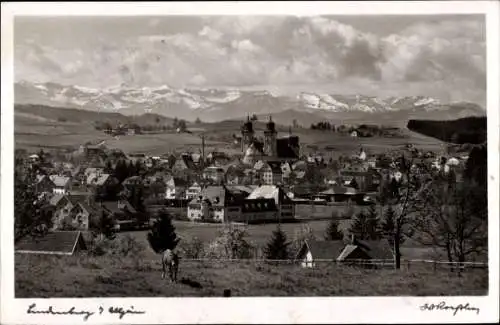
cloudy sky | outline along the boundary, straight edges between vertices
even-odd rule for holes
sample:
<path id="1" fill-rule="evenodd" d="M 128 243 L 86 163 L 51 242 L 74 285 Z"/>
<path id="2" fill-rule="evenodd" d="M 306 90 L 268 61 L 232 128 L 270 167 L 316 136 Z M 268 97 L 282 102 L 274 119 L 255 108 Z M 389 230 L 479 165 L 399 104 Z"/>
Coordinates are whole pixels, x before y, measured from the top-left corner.
<path id="1" fill-rule="evenodd" d="M 445 101 L 467 100 L 484 105 L 486 98 L 486 40 L 484 16 L 379 16 L 328 16 L 306 17 L 280 16 L 219 16 L 101 17 L 20 17 L 15 19 L 15 79 L 39 82 L 53 81 L 59 83 L 101 88 L 124 84 L 132 86 L 156 86 L 165 84 L 175 87 L 248 87 L 284 92 L 311 91 L 334 93 L 357 93 L 380 96 L 419 95 L 433 96 Z"/>

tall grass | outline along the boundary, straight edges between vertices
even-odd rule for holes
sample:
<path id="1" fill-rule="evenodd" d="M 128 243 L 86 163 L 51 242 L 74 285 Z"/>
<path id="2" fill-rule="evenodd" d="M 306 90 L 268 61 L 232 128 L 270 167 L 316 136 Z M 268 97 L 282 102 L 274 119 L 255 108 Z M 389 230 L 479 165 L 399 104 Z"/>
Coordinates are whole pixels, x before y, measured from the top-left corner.
<path id="1" fill-rule="evenodd" d="M 15 259 L 16 297 L 30 298 L 41 297 L 149 297 L 178 296 L 222 296 L 224 289 L 231 289 L 232 296 L 399 296 L 456 295 L 486 295 L 488 290 L 488 274 L 486 269 L 471 269 L 464 272 L 461 277 L 454 273 L 441 269 L 434 270 L 431 265 L 421 265 L 402 270 L 380 269 L 372 270 L 331 264 L 321 266 L 315 269 L 304 269 L 296 265 L 277 265 L 250 260 L 233 262 L 223 261 L 201 261 L 181 260 L 179 275 L 179 283 L 173 284 L 161 279 L 161 268 L 159 260 L 141 260 L 136 258 L 115 256 L 92 257 L 88 256 L 39 256 L 18 254 Z"/>

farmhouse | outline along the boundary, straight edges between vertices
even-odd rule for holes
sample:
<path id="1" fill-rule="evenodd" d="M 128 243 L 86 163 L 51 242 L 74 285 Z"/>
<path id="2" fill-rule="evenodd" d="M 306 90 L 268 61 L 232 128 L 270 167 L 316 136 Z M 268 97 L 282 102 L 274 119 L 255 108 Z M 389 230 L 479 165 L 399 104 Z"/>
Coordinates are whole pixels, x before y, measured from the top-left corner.
<path id="1" fill-rule="evenodd" d="M 79 231 L 55 231 L 49 233 L 42 237 L 26 237 L 20 240 L 15 246 L 15 252 L 25 254 L 40 254 L 63 255 L 73 255 L 76 253 L 87 249 L 82 233 Z"/>
<path id="2" fill-rule="evenodd" d="M 295 260 L 300 263 L 301 266 L 305 268 L 313 268 L 317 266 L 322 266 L 318 263 L 326 263 L 325 259 L 326 260 L 332 261 L 336 260 L 344 248 L 345 245 L 343 241 L 339 240 L 335 241 L 327 241 L 305 240 L 297 253 Z"/>

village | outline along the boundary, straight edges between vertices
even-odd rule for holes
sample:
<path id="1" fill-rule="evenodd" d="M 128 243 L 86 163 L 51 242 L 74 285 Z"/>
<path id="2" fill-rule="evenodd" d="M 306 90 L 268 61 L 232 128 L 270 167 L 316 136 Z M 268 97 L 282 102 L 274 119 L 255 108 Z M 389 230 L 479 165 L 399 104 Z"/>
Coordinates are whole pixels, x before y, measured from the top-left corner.
<path id="1" fill-rule="evenodd" d="M 468 156 L 447 156 L 443 153 L 421 152 L 409 145 L 388 154 L 369 154 L 363 149 L 335 160 L 323 158 L 322 153 L 301 155 L 300 139 L 290 131 L 284 136 L 279 136 L 274 122 L 270 116 L 263 131 L 264 141 L 258 139 L 252 120 L 248 118 L 241 126 L 241 135 L 234 145 L 241 150 L 241 156 L 231 156 L 223 152 L 214 151 L 206 153 L 202 142 L 200 153 L 183 152 L 154 156 L 142 153 L 129 154 L 117 149 L 108 149 L 105 143 L 83 144 L 75 151 L 64 154 L 53 154 L 41 150 L 35 153 L 19 152 L 16 156 L 17 171 L 29 170 L 33 187 L 39 200 L 47 203 L 46 208 L 51 217 L 50 235 L 46 237 L 48 247 L 73 233 L 69 245 L 75 248 L 80 234 L 98 228 L 102 218 L 112 220 L 114 232 L 143 231 L 149 229 L 161 214 L 167 214 L 174 220 L 200 224 L 243 225 L 307 223 L 316 220 L 337 220 L 347 224 L 340 232 L 336 243 L 329 243 L 336 254 L 327 249 L 324 257 L 350 259 L 342 253 L 346 242 L 353 244 L 367 238 L 362 234 L 357 242 L 349 228 L 359 212 L 380 210 L 382 192 L 397 188 L 404 180 L 404 171 L 398 163 L 399 152 L 406 152 L 413 160 L 413 167 L 418 168 L 421 178 L 424 170 L 440 173 L 460 183 Z M 382 250 L 363 249 L 365 253 L 371 250 L 382 254 L 351 254 L 370 259 L 392 259 L 393 246 L 381 237 L 363 245 L 384 246 Z M 17 252 L 34 253 L 51 249 L 36 241 L 25 239 L 17 244 Z M 307 247 L 325 244 L 309 241 Z M 384 211 L 377 218 L 382 219 Z M 299 244 L 296 249 L 303 250 Z M 297 256 L 305 253 L 297 252 Z"/>

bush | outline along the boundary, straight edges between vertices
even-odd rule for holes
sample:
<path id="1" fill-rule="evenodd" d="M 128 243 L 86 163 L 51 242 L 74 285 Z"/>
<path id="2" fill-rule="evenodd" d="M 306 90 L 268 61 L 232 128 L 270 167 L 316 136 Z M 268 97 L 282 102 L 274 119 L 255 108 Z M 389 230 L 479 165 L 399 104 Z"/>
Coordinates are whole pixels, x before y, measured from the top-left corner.
<path id="1" fill-rule="evenodd" d="M 205 256 L 209 258 L 218 259 L 246 259 L 252 257 L 252 247 L 245 238 L 247 234 L 245 229 L 241 229 L 231 225 L 225 227 L 220 233 L 219 237 L 209 244 Z"/>
<path id="2" fill-rule="evenodd" d="M 180 242 L 179 249 L 182 253 L 183 256 L 187 258 L 191 258 L 195 259 L 202 258 L 204 254 L 204 245 L 202 241 L 198 238 L 194 237 L 186 241 Z"/>
<path id="3" fill-rule="evenodd" d="M 145 250 L 145 246 L 140 242 L 129 234 L 123 235 L 125 236 L 120 236 L 116 239 L 111 242 L 109 254 L 110 253 L 117 256 L 124 257 L 136 257 L 140 256 L 143 251 Z"/>

